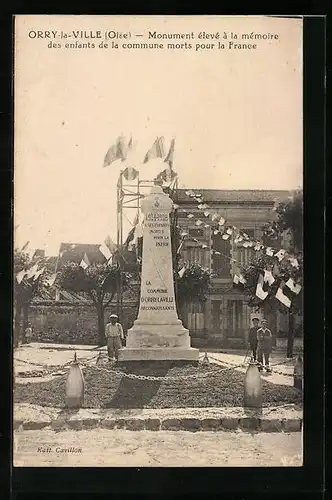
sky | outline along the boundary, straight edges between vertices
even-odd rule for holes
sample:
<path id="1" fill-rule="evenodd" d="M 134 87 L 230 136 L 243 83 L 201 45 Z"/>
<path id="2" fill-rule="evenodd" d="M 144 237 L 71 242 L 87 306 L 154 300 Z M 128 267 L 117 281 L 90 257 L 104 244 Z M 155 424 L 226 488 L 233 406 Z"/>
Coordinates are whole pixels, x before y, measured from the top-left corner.
<path id="1" fill-rule="evenodd" d="M 15 246 L 19 247 L 29 240 L 31 248 L 45 248 L 47 254 L 56 255 L 61 242 L 86 243 L 101 243 L 108 234 L 116 239 L 116 184 L 120 170 L 128 165 L 135 166 L 143 177 L 151 179 L 166 166 L 161 159 L 142 164 L 145 154 L 157 136 L 165 136 L 166 149 L 175 137 L 174 168 L 178 174 L 179 188 L 250 189 L 294 189 L 302 185 L 303 154 L 302 131 L 302 20 L 294 19 L 195 16 L 191 17 L 133 16 L 18 16 L 16 20 L 15 53 L 14 209 L 15 213 Z M 31 30 L 54 30 L 67 32 L 81 30 L 114 30 L 119 32 L 144 33 L 139 42 L 146 41 L 148 31 L 169 32 L 199 32 L 278 33 L 279 40 L 259 40 L 257 50 L 151 50 L 48 48 L 49 40 L 28 37 Z M 120 134 L 133 139 L 134 151 L 127 163 L 117 162 L 103 169 L 103 160 L 108 149 Z"/>

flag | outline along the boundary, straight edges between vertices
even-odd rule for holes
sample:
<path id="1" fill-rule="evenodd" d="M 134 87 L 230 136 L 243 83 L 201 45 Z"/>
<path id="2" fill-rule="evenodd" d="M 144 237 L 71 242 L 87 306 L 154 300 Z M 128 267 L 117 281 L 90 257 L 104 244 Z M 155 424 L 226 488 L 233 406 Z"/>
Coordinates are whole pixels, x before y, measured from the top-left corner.
<path id="1" fill-rule="evenodd" d="M 235 274 L 233 280 L 234 283 L 237 284 L 245 284 L 246 282 L 245 278 L 240 274 L 239 275 Z"/>
<path id="2" fill-rule="evenodd" d="M 44 272 L 45 268 L 44 266 L 43 268 L 42 268 L 38 271 L 35 273 L 33 280 L 36 281 L 41 275 Z"/>
<path id="3" fill-rule="evenodd" d="M 209 210 L 205 210 L 204 212 L 204 216 L 207 217 L 209 217 L 210 213 L 210 211 Z"/>
<path id="4" fill-rule="evenodd" d="M 184 231 L 182 232 L 181 232 L 180 236 L 181 234 L 181 238 L 182 237 L 188 236 L 189 233 Z"/>
<path id="5" fill-rule="evenodd" d="M 99 250 L 103 255 L 107 261 L 112 257 L 112 254 L 110 250 L 106 244 L 104 242 L 101 246 L 100 244 Z"/>
<path id="6" fill-rule="evenodd" d="M 264 279 L 262 274 L 260 274 L 258 280 L 258 282 L 256 288 L 256 296 L 262 300 L 266 300 L 264 299 L 268 296 L 268 292 L 263 291 L 263 287 Z"/>
<path id="7" fill-rule="evenodd" d="M 221 226 L 225 224 L 225 219 L 222 217 L 221 216 L 219 222 L 218 220 L 218 225 Z"/>
<path id="8" fill-rule="evenodd" d="M 27 279 L 31 279 L 35 274 L 36 273 L 38 268 L 38 264 L 33 265 L 27 272 L 26 275 L 27 275 Z"/>
<path id="9" fill-rule="evenodd" d="M 297 259 L 295 258 L 290 258 L 289 260 L 291 265 L 296 268 L 299 268 L 299 264 Z"/>
<path id="10" fill-rule="evenodd" d="M 128 151 L 132 150 L 133 143 L 132 139 L 132 135 L 128 143 L 127 150 L 128 148 Z"/>
<path id="11" fill-rule="evenodd" d="M 204 249 L 208 248 L 208 245 L 204 244 L 202 244 L 202 249 Z"/>
<path id="12" fill-rule="evenodd" d="M 132 181 L 136 179 L 139 173 L 135 168 L 131 167 L 127 167 L 123 172 L 123 174 L 126 180 L 128 181 Z"/>
<path id="13" fill-rule="evenodd" d="M 81 260 L 80 267 L 82 267 L 84 270 L 88 268 L 90 264 L 87 254 L 85 252 L 83 259 Z"/>
<path id="14" fill-rule="evenodd" d="M 175 140 L 176 139 L 172 139 L 170 146 L 169 152 L 168 153 L 164 161 L 166 164 L 167 162 L 171 169 L 173 168 L 174 158 Z"/>
<path id="15" fill-rule="evenodd" d="M 233 234 L 233 230 L 230 228 L 229 227 L 226 231 L 226 232 L 228 235 L 232 235 Z"/>
<path id="16" fill-rule="evenodd" d="M 181 241 L 179 246 L 177 250 L 177 254 L 181 254 L 180 253 L 184 244 L 184 238 L 182 238 L 182 241 Z"/>
<path id="17" fill-rule="evenodd" d="M 23 246 L 21 249 L 21 252 L 24 252 L 27 248 L 30 242 L 30 240 L 28 240 Z"/>
<path id="18" fill-rule="evenodd" d="M 147 163 L 149 160 L 157 158 L 163 158 L 165 154 L 164 151 L 164 138 L 162 137 L 157 137 L 151 148 L 148 151 L 145 156 L 143 163 Z"/>
<path id="19" fill-rule="evenodd" d="M 181 278 L 182 278 L 187 268 L 187 267 L 186 263 L 178 272 L 178 276 Z"/>
<path id="20" fill-rule="evenodd" d="M 189 213 L 187 217 L 189 218 L 193 218 L 195 216 L 193 214 Z"/>
<path id="21" fill-rule="evenodd" d="M 266 282 L 271 286 L 275 281 L 274 277 L 273 276 L 271 271 L 269 270 L 264 270 L 264 282 Z"/>
<path id="22" fill-rule="evenodd" d="M 121 161 L 124 161 L 126 159 L 127 155 L 127 146 L 125 145 L 125 141 L 123 136 L 119 136 L 116 142 L 116 153 L 117 159 L 121 159 Z"/>
<path id="23" fill-rule="evenodd" d="M 300 293 L 302 287 L 300 286 L 302 285 L 296 285 L 293 279 L 291 278 L 289 278 L 287 282 L 285 284 L 291 291 L 297 295 Z"/>
<path id="24" fill-rule="evenodd" d="M 254 250 L 257 251 L 258 251 L 263 248 L 263 245 L 259 244 L 261 243 L 256 243 L 255 247 L 254 245 Z"/>
<path id="25" fill-rule="evenodd" d="M 229 239 L 230 235 L 226 234 L 223 234 L 222 237 L 222 239 L 227 240 Z"/>
<path id="26" fill-rule="evenodd" d="M 281 282 L 278 289 L 276 293 L 276 298 L 287 307 L 290 308 L 291 305 L 291 301 L 283 292 L 284 283 L 282 282 Z"/>
<path id="27" fill-rule="evenodd" d="M 219 234 L 221 232 L 218 230 L 214 230 L 213 233 L 215 235 Z"/>
<path id="28" fill-rule="evenodd" d="M 117 246 L 108 234 L 104 242 L 105 244 L 110 250 L 112 254 L 117 250 Z"/>
<path id="29" fill-rule="evenodd" d="M 105 156 L 103 166 L 104 168 L 108 166 L 112 163 L 118 159 L 117 154 L 116 146 L 114 145 L 112 145 L 108 150 Z"/>
<path id="30" fill-rule="evenodd" d="M 19 284 L 21 283 L 24 277 L 27 273 L 26 270 L 22 269 L 24 270 L 22 270 L 16 275 L 16 279 Z"/>
<path id="31" fill-rule="evenodd" d="M 269 256 L 273 256 L 274 254 L 273 249 L 271 247 L 267 247 L 266 250 L 266 254 Z"/>
<path id="32" fill-rule="evenodd" d="M 202 225 L 204 223 L 199 219 L 197 219 L 195 224 L 198 226 Z"/>
<path id="33" fill-rule="evenodd" d="M 286 251 L 282 249 L 280 249 L 275 255 L 275 257 L 277 257 L 279 261 L 280 263 L 283 258 L 284 258 Z"/>
<path id="34" fill-rule="evenodd" d="M 235 244 L 240 243 L 243 239 L 243 237 L 239 235 L 240 236 L 236 236 L 234 240 L 234 242 Z"/>
<path id="35" fill-rule="evenodd" d="M 57 273 L 53 273 L 46 281 L 46 282 L 48 285 L 49 286 L 53 286 L 54 283 L 56 279 L 57 275 Z"/>
<path id="36" fill-rule="evenodd" d="M 133 242 L 134 238 L 135 231 L 135 227 L 136 226 L 132 227 L 128 234 L 124 244 L 124 246 L 128 249 L 129 245 Z"/>

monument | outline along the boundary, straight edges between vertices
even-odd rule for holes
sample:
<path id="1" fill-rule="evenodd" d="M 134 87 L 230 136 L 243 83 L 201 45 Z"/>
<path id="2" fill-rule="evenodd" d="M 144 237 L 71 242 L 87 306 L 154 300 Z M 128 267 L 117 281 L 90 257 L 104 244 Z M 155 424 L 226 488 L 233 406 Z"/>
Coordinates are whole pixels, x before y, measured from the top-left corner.
<path id="1" fill-rule="evenodd" d="M 198 349 L 191 348 L 189 331 L 183 327 L 182 323 L 177 314 L 174 291 L 173 272 L 169 215 L 171 211 L 173 203 L 169 196 L 165 194 L 160 186 L 154 186 L 149 195 L 142 201 L 142 210 L 144 217 L 142 266 L 140 304 L 138 316 L 133 325 L 127 334 L 126 347 L 119 350 L 119 361 L 146 360 L 187 360 L 198 361 L 199 355 Z"/>

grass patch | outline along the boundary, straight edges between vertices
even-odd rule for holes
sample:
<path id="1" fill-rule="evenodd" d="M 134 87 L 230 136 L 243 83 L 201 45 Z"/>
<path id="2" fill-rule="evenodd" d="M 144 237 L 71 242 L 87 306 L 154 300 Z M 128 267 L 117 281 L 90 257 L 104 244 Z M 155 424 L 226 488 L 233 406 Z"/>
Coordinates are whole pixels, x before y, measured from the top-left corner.
<path id="1" fill-rule="evenodd" d="M 99 371 L 95 366 L 84 368 L 84 376 L 86 384 L 85 390 L 84 407 L 89 408 L 168 408 L 242 406 L 243 398 L 244 374 L 233 370 L 219 371 L 223 367 L 212 364 L 205 366 L 200 363 L 196 365 L 183 365 L 171 362 L 149 363 L 134 362 L 129 364 L 119 363 L 111 367 L 123 372 L 146 376 L 157 376 L 184 377 L 176 380 L 148 380 L 132 379 L 111 372 Z M 64 407 L 66 375 L 47 382 L 16 384 L 14 395 L 14 403 L 27 403 L 45 406 Z M 290 403 L 301 404 L 301 394 L 291 386 L 273 384 L 262 378 L 263 407 L 274 406 Z M 195 378 L 185 376 L 194 374 L 199 376 Z"/>

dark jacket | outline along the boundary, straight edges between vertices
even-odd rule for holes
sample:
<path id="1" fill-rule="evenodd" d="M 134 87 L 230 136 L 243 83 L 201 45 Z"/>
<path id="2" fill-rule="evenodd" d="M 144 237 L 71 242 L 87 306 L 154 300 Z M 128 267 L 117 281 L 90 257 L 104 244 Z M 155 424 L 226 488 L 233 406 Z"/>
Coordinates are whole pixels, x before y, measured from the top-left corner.
<path id="1" fill-rule="evenodd" d="M 257 341 L 258 343 L 257 336 L 257 332 L 259 328 L 260 327 L 251 327 L 249 331 L 248 341 L 250 345 L 250 346 L 257 347 Z"/>
<path id="2" fill-rule="evenodd" d="M 257 332 L 258 344 L 257 349 L 263 352 L 270 353 L 271 353 L 272 349 L 272 334 L 271 332 L 268 328 L 264 329 L 263 328 L 259 328 Z"/>

